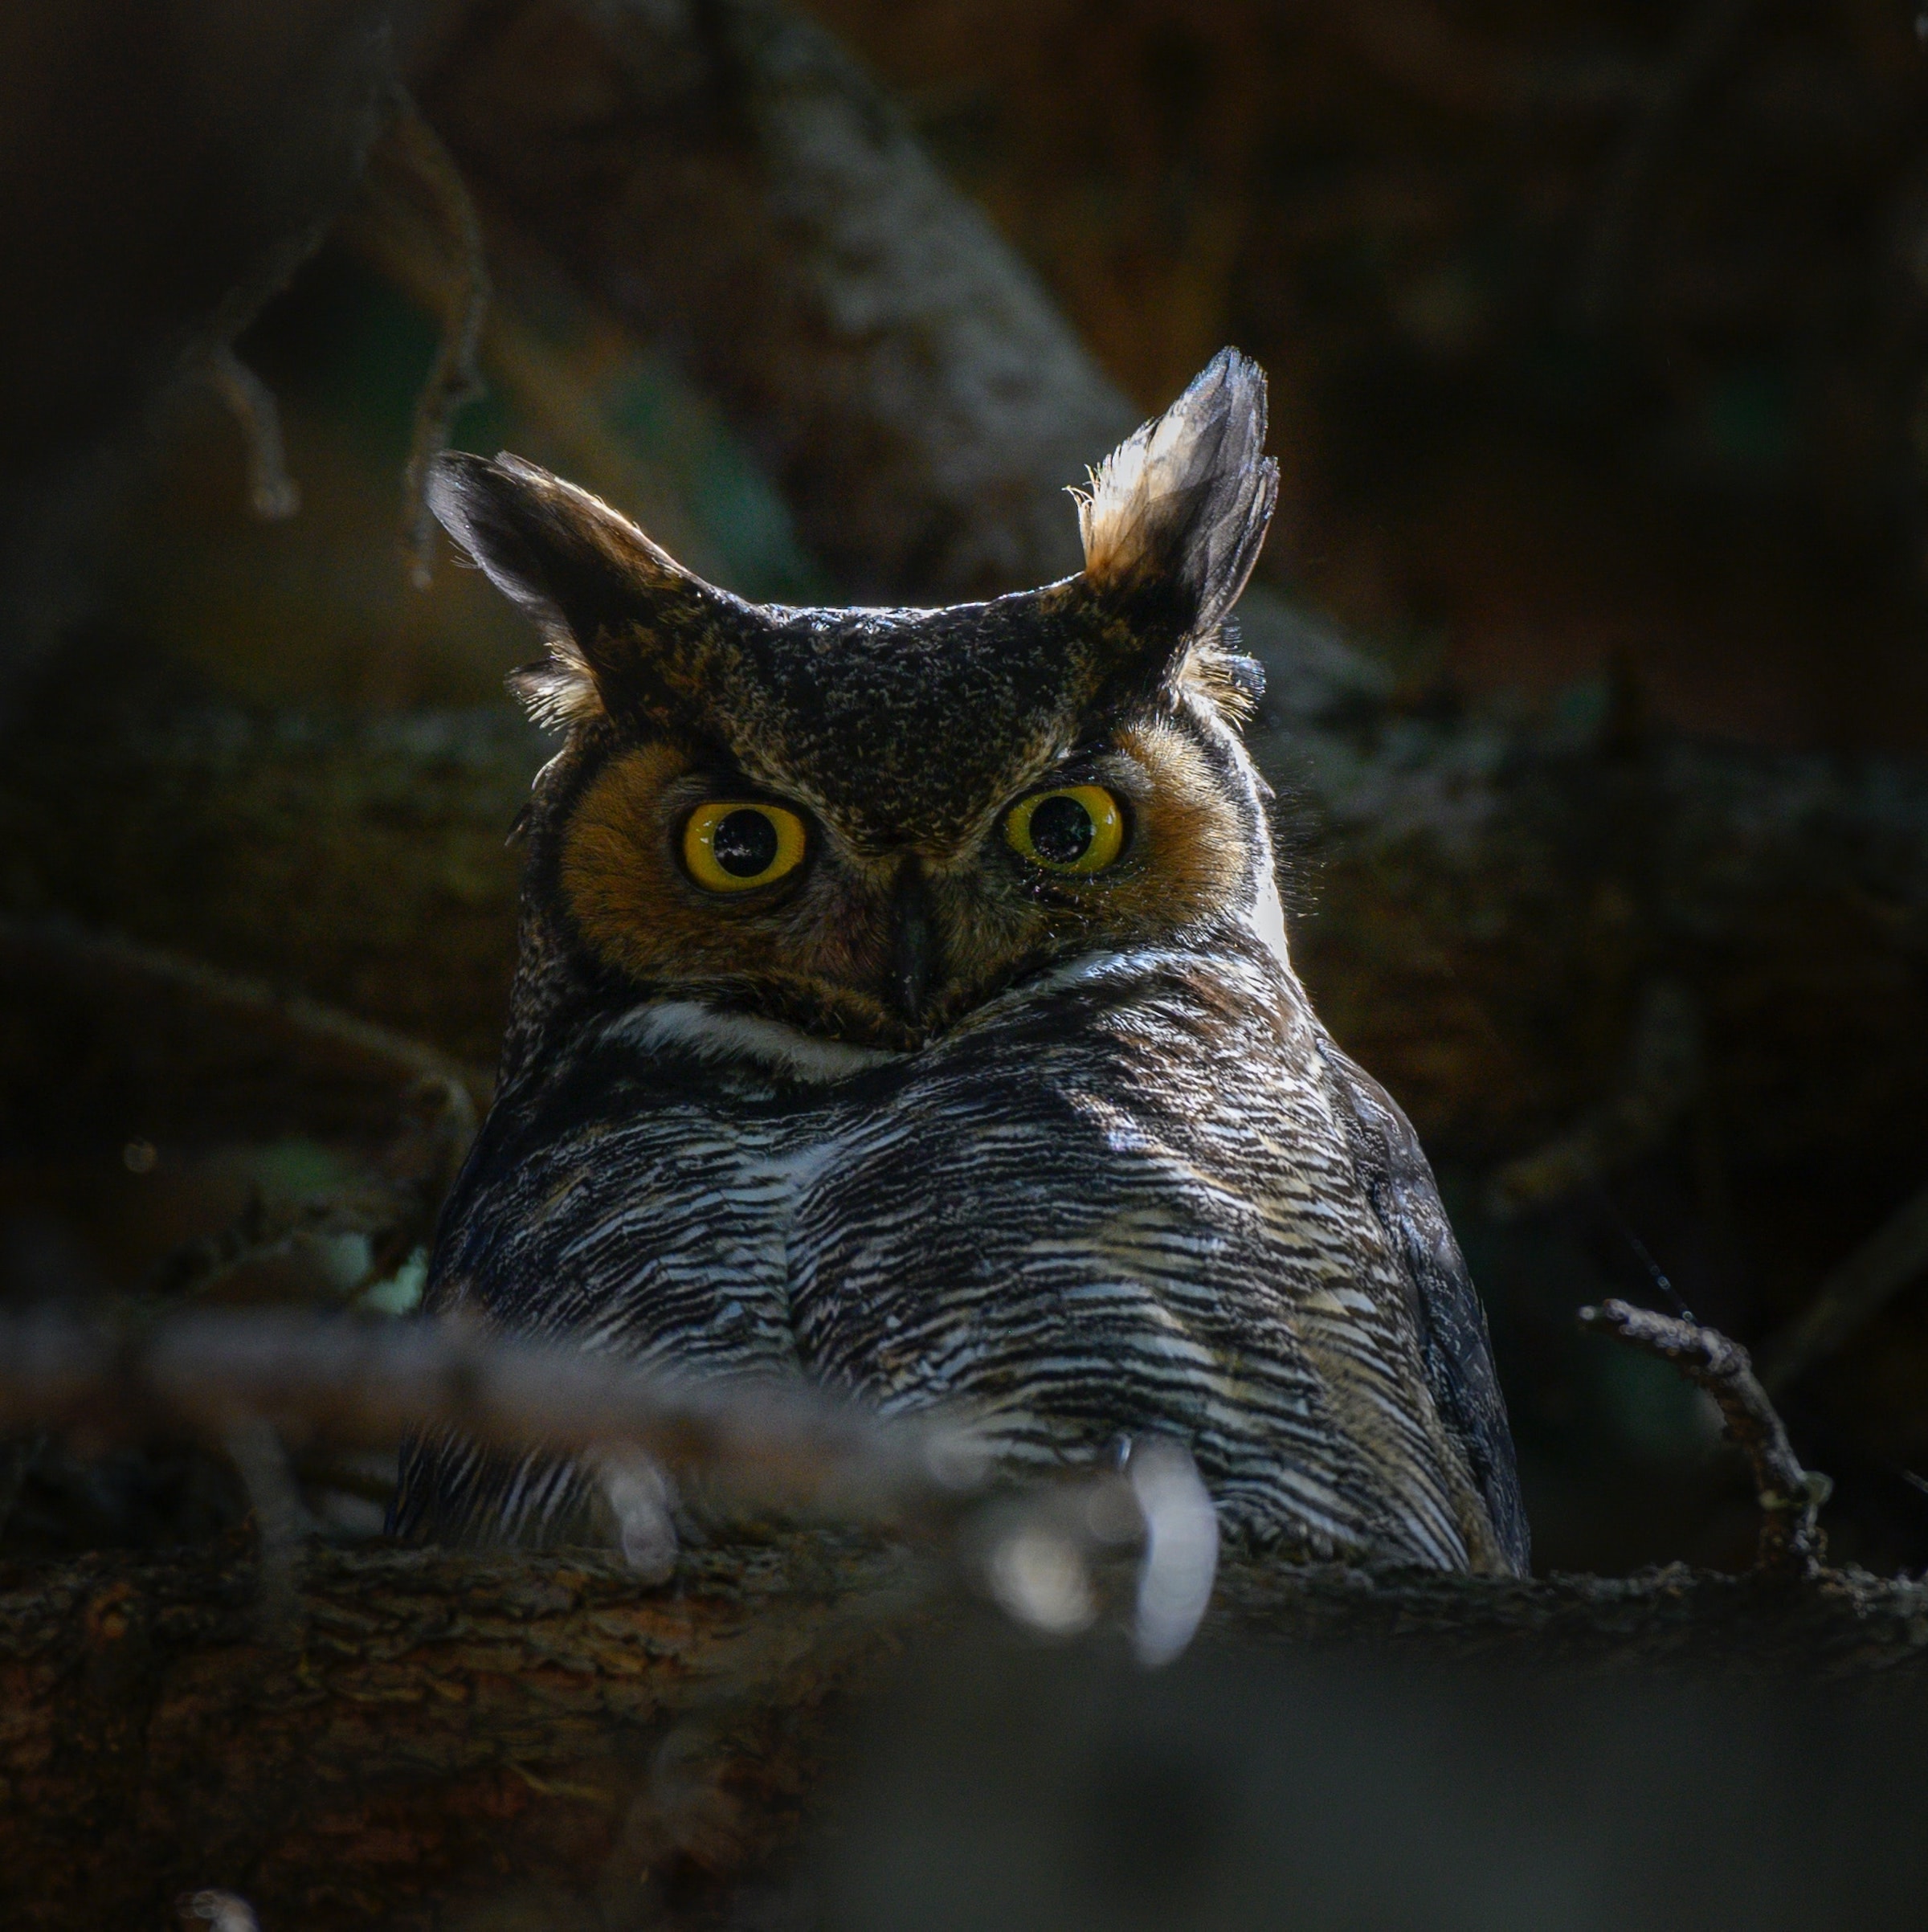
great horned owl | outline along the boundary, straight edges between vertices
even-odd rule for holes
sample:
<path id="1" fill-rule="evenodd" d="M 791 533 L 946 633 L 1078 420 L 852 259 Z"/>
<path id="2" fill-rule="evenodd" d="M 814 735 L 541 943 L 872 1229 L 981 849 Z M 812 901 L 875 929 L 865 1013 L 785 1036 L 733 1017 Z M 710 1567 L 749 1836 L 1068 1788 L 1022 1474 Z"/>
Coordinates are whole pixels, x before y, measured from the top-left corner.
<path id="1" fill-rule="evenodd" d="M 1326 1035 L 1291 967 L 1262 782 L 1240 740 L 1256 669 L 1230 652 L 1227 619 L 1262 543 L 1276 496 L 1260 371 L 1230 350 L 1105 461 L 1079 501 L 1084 569 L 1043 589 L 945 610 L 803 609 L 754 606 L 701 581 L 603 503 L 517 459 L 443 458 L 431 500 L 452 536 L 543 631 L 549 656 L 512 680 L 537 717 L 567 736 L 533 788 L 517 973 L 496 1100 L 439 1227 L 427 1305 L 702 1374 L 809 1377 L 889 1414 L 957 1404 L 1016 1465 L 1072 1463 L 1154 1435 L 1187 1445 L 1231 1534 L 1291 1551 L 1504 1572 L 1524 1568 L 1527 1536 L 1483 1317 L 1422 1152 L 1400 1110 Z M 463 1540 L 584 1541 L 607 1522 L 596 1481 L 566 1462 L 493 1456 L 445 1440 L 411 1448 L 394 1519 L 402 1533 Z"/>

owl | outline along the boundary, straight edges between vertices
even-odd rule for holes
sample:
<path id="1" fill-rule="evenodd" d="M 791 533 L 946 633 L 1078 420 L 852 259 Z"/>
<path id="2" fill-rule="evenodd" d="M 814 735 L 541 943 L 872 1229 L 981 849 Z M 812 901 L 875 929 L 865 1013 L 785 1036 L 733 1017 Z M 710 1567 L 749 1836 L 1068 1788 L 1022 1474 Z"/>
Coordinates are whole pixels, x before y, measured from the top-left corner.
<path id="1" fill-rule="evenodd" d="M 1268 794 L 1239 735 L 1260 680 L 1229 625 L 1276 499 L 1260 371 L 1228 349 L 1076 492 L 1084 567 L 1048 587 L 947 609 L 792 608 L 751 604 L 700 580 L 602 502 L 514 457 L 441 459 L 431 504 L 454 539 L 541 631 L 548 656 L 511 680 L 537 720 L 566 734 L 529 804 L 518 963 L 496 1099 L 439 1223 L 427 1307 L 702 1377 L 808 1379 L 885 1414 L 960 1411 L 1019 1473 L 1110 1457 L 1155 1436 L 1189 1449 L 1230 1538 L 1283 1554 L 1512 1574 L 1526 1565 L 1527 1534 L 1483 1315 L 1412 1128 L 1321 1027 L 1293 969 L 1268 828 Z M 391 1526 L 413 1537 L 556 1545 L 615 1538 L 611 1472 L 435 1438 L 407 1450 Z"/>

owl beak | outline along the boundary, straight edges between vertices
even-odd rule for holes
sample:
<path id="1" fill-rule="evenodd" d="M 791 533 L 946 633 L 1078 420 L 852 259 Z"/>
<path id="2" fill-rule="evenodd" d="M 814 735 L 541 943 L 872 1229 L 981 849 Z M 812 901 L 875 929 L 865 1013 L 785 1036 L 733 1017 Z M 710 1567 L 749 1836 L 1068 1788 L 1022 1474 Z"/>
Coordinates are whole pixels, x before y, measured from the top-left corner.
<path id="1" fill-rule="evenodd" d="M 939 962 L 939 949 L 931 917 L 927 890 L 920 862 L 914 857 L 905 861 L 893 892 L 893 934 L 890 994 L 901 1016 L 914 1024 L 922 1019 Z"/>

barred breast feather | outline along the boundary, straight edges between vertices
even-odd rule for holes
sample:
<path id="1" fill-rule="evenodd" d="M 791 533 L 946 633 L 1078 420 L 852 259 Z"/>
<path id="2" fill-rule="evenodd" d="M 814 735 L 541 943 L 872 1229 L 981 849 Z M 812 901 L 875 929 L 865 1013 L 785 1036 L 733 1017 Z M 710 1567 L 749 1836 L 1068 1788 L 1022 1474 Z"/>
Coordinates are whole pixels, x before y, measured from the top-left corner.
<path id="1" fill-rule="evenodd" d="M 539 627 L 548 656 L 515 681 L 539 720 L 568 733 L 530 801 L 521 954 L 498 1098 L 438 1231 L 427 1305 L 701 1376 L 809 1379 L 889 1415 L 944 1406 L 967 1414 L 1011 1465 L 1042 1470 L 1158 1436 L 1187 1446 L 1231 1534 L 1284 1551 L 1495 1572 L 1525 1567 L 1526 1531 L 1483 1319 L 1424 1155 L 1399 1110 L 1324 1034 L 1291 970 L 1263 782 L 1238 735 L 1264 680 L 1230 629 L 1277 496 L 1261 371 L 1231 349 L 1096 469 L 1079 507 L 1084 567 L 1053 585 L 942 610 L 798 609 L 751 605 L 689 572 L 608 505 L 517 458 L 444 455 L 431 470 L 429 501 L 460 545 Z M 642 1569 L 673 1557 L 672 1503 L 647 1467 L 582 1468 L 437 1439 L 408 1452 L 393 1522 L 410 1535 L 555 1543 L 615 1535 Z"/>
<path id="2" fill-rule="evenodd" d="M 1526 1530 L 1481 1315 L 1416 1141 L 1392 1101 L 1331 1044 L 1276 954 L 1235 925 L 1211 944 L 1090 954 L 994 1000 L 922 1050 L 904 1055 L 841 1047 L 766 1022 L 664 1001 L 604 1013 L 502 1093 L 443 1219 L 430 1300 L 507 1326 L 709 1374 L 812 1378 L 889 1415 L 946 1404 L 971 1414 L 1011 1463 L 1042 1467 L 1104 1455 L 1122 1438 L 1172 1436 L 1188 1446 L 1232 1534 L 1293 1552 L 1501 1571 L 1524 1567 Z M 479 1456 L 458 1443 L 431 1442 L 411 1450 L 394 1524 L 404 1534 L 562 1542 L 582 1537 L 594 1487 L 565 1465 Z"/>

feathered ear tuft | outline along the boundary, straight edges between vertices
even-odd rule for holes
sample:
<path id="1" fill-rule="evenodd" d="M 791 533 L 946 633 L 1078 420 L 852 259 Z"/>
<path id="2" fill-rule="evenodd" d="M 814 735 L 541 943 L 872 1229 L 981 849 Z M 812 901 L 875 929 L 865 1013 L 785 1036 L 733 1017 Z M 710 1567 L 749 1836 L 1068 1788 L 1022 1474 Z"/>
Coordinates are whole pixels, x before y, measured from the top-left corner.
<path id="1" fill-rule="evenodd" d="M 1240 594 L 1260 550 L 1276 500 L 1277 466 L 1262 454 L 1266 425 L 1266 380 L 1259 366 L 1232 349 L 1222 350 L 1170 408 L 1125 441 L 1093 472 L 1089 492 L 1077 491 L 1086 581 L 1098 592 L 1143 593 L 1171 598 L 1187 635 L 1203 637 L 1220 622 Z"/>
<path id="2" fill-rule="evenodd" d="M 465 452 L 447 452 L 431 465 L 427 490 L 428 505 L 452 538 L 540 629 L 549 656 L 513 674 L 509 686 L 538 723 L 553 727 L 581 722 L 632 701 L 650 682 L 638 647 L 643 633 L 701 620 L 709 607 L 730 601 L 678 564 L 628 520 L 592 495 L 507 452 L 491 461 Z"/>

